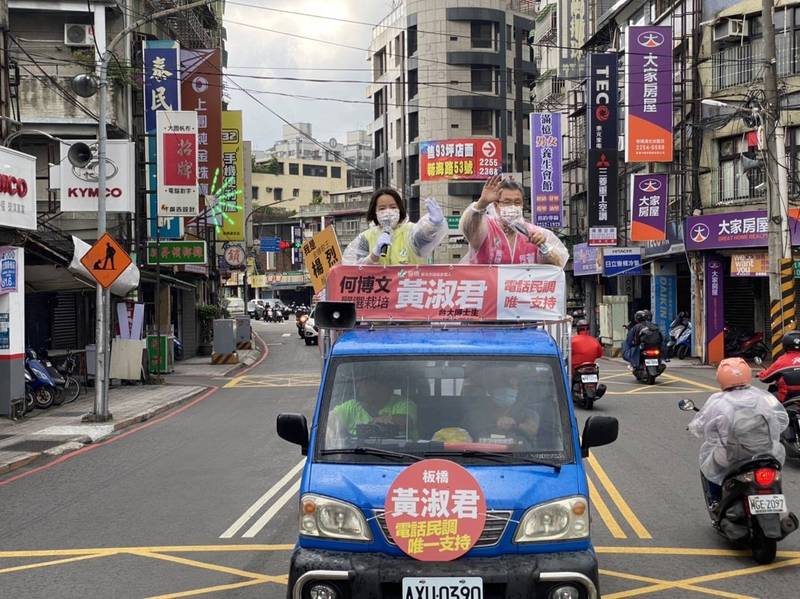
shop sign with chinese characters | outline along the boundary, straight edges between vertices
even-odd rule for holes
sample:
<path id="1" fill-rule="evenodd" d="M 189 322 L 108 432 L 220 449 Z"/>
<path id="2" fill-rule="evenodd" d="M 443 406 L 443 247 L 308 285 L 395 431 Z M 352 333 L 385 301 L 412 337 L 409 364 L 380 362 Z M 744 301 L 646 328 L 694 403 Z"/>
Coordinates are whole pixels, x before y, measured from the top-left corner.
<path id="1" fill-rule="evenodd" d="M 322 291 L 325 287 L 329 272 L 335 266 L 341 262 L 341 252 L 333 226 L 324 229 L 305 242 L 302 246 L 305 266 L 311 280 L 315 293 Z"/>
<path id="2" fill-rule="evenodd" d="M 588 182 L 587 195 L 588 199 L 589 245 L 598 246 L 613 246 L 617 244 L 617 221 L 618 217 L 617 180 L 618 153 L 616 150 L 590 149 L 588 153 Z"/>
<path id="3" fill-rule="evenodd" d="M 18 265 L 16 257 L 16 248 L 8 246 L 0 247 L 0 296 L 8 293 L 17 291 L 17 275 Z"/>
<path id="4" fill-rule="evenodd" d="M 242 111 L 223 111 L 222 116 L 222 179 L 228 189 L 235 190 L 241 190 L 244 183 L 244 152 L 242 132 Z M 223 207 L 219 225 L 218 239 L 224 241 L 244 241 L 244 205 L 245 197 L 243 193 L 239 193 Z"/>
<path id="5" fill-rule="evenodd" d="M 766 247 L 768 243 L 768 217 L 766 211 L 745 211 L 739 212 L 719 213 L 688 217 L 686 221 L 685 232 L 685 244 L 687 250 L 700 250 L 730 248 L 735 249 L 747 247 Z M 794 227 L 790 227 L 792 245 L 797 245 L 800 231 L 795 232 Z"/>
<path id="6" fill-rule="evenodd" d="M 768 277 L 768 254 L 764 252 L 757 253 L 737 254 L 731 255 L 731 260 L 730 269 L 732 277 Z"/>
<path id="7" fill-rule="evenodd" d="M 560 228 L 562 224 L 562 192 L 561 145 L 561 113 L 530 113 L 530 131 L 532 143 L 531 166 L 532 194 L 532 213 L 534 225 L 551 228 Z"/>
<path id="8" fill-rule="evenodd" d="M 500 174 L 503 163 L 502 142 L 497 139 L 453 139 L 437 141 L 424 141 L 420 143 L 420 181 L 462 179 L 487 179 L 492 176 Z"/>
<path id="9" fill-rule="evenodd" d="M 158 180 L 157 144 L 156 135 L 156 114 L 160 111 L 180 111 L 180 48 L 178 42 L 162 40 L 149 40 L 143 42 L 144 84 L 144 111 L 146 142 L 147 189 L 151 192 L 147 202 L 148 234 L 149 238 L 172 239 L 181 238 L 183 231 L 183 220 L 179 218 L 158 218 L 159 211 Z"/>
<path id="10" fill-rule="evenodd" d="M 478 482 L 464 467 L 448 460 L 430 459 L 417 462 L 401 471 L 388 490 L 385 502 L 385 519 L 389 534 L 400 549 L 412 558 L 422 561 L 442 562 L 455 560 L 467 553 L 477 542 L 484 529 L 486 518 L 486 502 L 485 495 Z"/>
<path id="11" fill-rule="evenodd" d="M 337 266 L 329 272 L 327 286 L 327 298 L 333 301 L 355 302 L 359 320 L 425 321 L 430 320 L 478 321 L 485 320 L 559 320 L 565 312 L 565 281 L 563 269 L 547 265 L 512 265 L 490 266 L 460 265 L 443 266 L 427 265 L 416 267 L 371 267 Z"/>
<path id="12" fill-rule="evenodd" d="M 673 155 L 673 43 L 672 26 L 629 26 L 627 30 L 625 60 L 626 85 L 625 103 L 627 108 L 625 120 L 625 162 L 671 162 Z"/>
<path id="13" fill-rule="evenodd" d="M 147 245 L 147 265 L 205 265 L 207 262 L 205 241 L 166 241 L 158 243 L 150 241 Z"/>
<path id="14" fill-rule="evenodd" d="M 666 239 L 666 221 L 668 201 L 668 174 L 638 174 L 631 177 L 631 241 L 657 241 Z"/>
<path id="15" fill-rule="evenodd" d="M 642 275 L 641 248 L 636 247 L 634 248 L 608 248 L 603 251 L 604 274 L 606 277 L 622 275 L 628 276 L 633 275 Z"/>
<path id="16" fill-rule="evenodd" d="M 199 203 L 197 179 L 197 113 L 193 111 L 159 111 L 157 115 L 158 196 L 158 216 L 179 216 L 186 217 L 197 216 Z"/>
<path id="17" fill-rule="evenodd" d="M 32 156 L 0 146 L 0 226 L 14 229 L 37 230 L 36 184 L 36 158 Z"/>

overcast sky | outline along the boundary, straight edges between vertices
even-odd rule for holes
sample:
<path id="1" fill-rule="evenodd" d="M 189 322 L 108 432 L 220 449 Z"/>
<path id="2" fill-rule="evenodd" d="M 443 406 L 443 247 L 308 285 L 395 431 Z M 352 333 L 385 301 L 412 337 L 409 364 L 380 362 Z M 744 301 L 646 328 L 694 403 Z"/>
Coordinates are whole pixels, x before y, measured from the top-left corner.
<path id="1" fill-rule="evenodd" d="M 227 30 L 228 74 L 369 81 L 371 63 L 367 62 L 367 52 L 337 47 L 316 40 L 326 40 L 367 49 L 371 38 L 371 27 L 246 7 L 240 4 L 262 5 L 277 9 L 376 23 L 389 13 L 391 0 L 242 0 L 226 2 L 225 25 Z M 345 131 L 366 128 L 371 118 L 372 105 L 305 100 L 262 93 L 258 91 L 366 100 L 366 85 L 354 83 L 319 83 L 256 79 L 238 76 L 233 79 L 242 87 L 252 91 L 260 100 L 291 122 L 308 122 L 312 124 L 314 137 L 323 141 L 336 137 L 343 142 Z M 228 94 L 232 100 L 230 108 L 244 110 L 244 137 L 253 141 L 255 149 L 264 150 L 281 136 L 283 123 L 234 86 L 227 82 Z M 305 40 L 240 25 L 235 22 L 308 36 L 315 40 Z M 343 71 L 315 70 L 330 68 L 354 69 Z"/>

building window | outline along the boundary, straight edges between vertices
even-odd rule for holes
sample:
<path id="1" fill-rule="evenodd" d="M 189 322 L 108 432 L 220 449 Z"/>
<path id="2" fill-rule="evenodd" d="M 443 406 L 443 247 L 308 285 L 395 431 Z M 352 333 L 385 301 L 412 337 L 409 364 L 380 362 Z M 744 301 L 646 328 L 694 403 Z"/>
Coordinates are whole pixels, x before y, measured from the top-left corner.
<path id="1" fill-rule="evenodd" d="M 254 200 L 258 200 L 259 198 L 259 189 L 256 185 L 251 187 L 252 199 Z"/>
<path id="2" fill-rule="evenodd" d="M 410 155 L 408 158 L 409 180 L 410 183 L 413 183 L 419 179 L 419 155 Z"/>
<path id="3" fill-rule="evenodd" d="M 379 168 L 375 170 L 375 184 L 376 188 L 384 187 L 385 183 L 385 173 L 383 168 Z"/>
<path id="4" fill-rule="evenodd" d="M 492 22 L 484 21 L 473 21 L 471 24 L 471 44 L 472 48 L 485 48 L 492 49 L 494 46 L 494 27 Z"/>
<path id="5" fill-rule="evenodd" d="M 277 187 L 273 189 L 273 195 L 274 201 L 279 202 L 283 200 L 282 192 L 282 188 L 278 187 Z"/>
<path id="6" fill-rule="evenodd" d="M 471 65 L 471 91 L 489 92 L 493 91 L 493 67 L 484 65 Z"/>
<path id="7" fill-rule="evenodd" d="M 409 100 L 417 96 L 418 92 L 418 69 L 413 69 L 408 71 L 408 96 Z"/>
<path id="8" fill-rule="evenodd" d="M 404 100 L 404 96 L 403 85 L 401 80 L 402 79 L 398 77 L 395 81 L 395 102 L 396 106 L 402 106 Z"/>
<path id="9" fill-rule="evenodd" d="M 763 196 L 765 192 L 765 172 L 763 168 L 757 168 L 745 170 L 747 155 L 743 156 L 743 152 L 751 153 L 751 157 L 755 158 L 758 153 L 756 149 L 757 140 L 754 134 L 752 135 L 738 136 L 721 140 L 718 143 L 719 154 L 718 195 L 719 203 L 728 203 L 738 200 L 748 200 L 754 197 Z"/>
<path id="10" fill-rule="evenodd" d="M 400 66 L 402 62 L 403 45 L 402 38 L 402 33 L 395 38 L 394 46 L 395 50 L 394 62 L 395 66 Z"/>
<path id="11" fill-rule="evenodd" d="M 319 202 L 322 200 L 322 191 L 316 189 L 312 191 L 312 201 Z"/>
<path id="12" fill-rule="evenodd" d="M 382 48 L 382 49 L 375 53 L 373 57 L 373 75 L 376 80 L 384 74 L 386 70 L 386 48 Z"/>
<path id="13" fill-rule="evenodd" d="M 334 178 L 341 178 L 341 167 L 336 167 L 332 166 L 331 169 L 331 177 Z"/>
<path id="14" fill-rule="evenodd" d="M 395 136 L 396 148 L 401 148 L 403 141 L 403 133 L 402 120 L 398 118 L 395 123 Z"/>
<path id="15" fill-rule="evenodd" d="M 512 50 L 513 40 L 513 30 L 512 25 L 506 25 L 506 50 Z"/>
<path id="16" fill-rule="evenodd" d="M 508 120 L 507 121 L 507 126 L 508 130 L 507 135 L 509 136 L 513 135 L 514 127 L 514 120 L 513 111 L 509 110 L 507 113 Z"/>
<path id="17" fill-rule="evenodd" d="M 472 128 L 472 134 L 479 135 L 493 135 L 493 110 L 472 110 L 471 114 Z"/>
<path id="18" fill-rule="evenodd" d="M 289 163 L 289 174 L 292 175 L 299 175 L 299 164 L 297 163 Z"/>
<path id="19" fill-rule="evenodd" d="M 508 154 L 507 159 L 506 170 L 510 171 L 514 171 L 514 155 L 512 154 Z"/>
<path id="20" fill-rule="evenodd" d="M 328 177 L 328 171 L 327 166 L 307 164 L 303 164 L 303 176 L 324 177 Z"/>
<path id="21" fill-rule="evenodd" d="M 407 32 L 407 55 L 411 56 L 417 52 L 417 26 L 416 25 L 408 27 Z"/>
<path id="22" fill-rule="evenodd" d="M 513 89 L 512 90 L 513 80 L 512 69 L 508 68 L 506 70 L 506 89 L 508 93 L 512 93 Z"/>
<path id="23" fill-rule="evenodd" d="M 298 188 L 293 188 L 292 193 L 292 197 L 294 198 L 298 198 L 300 195 L 300 189 Z"/>
<path id="24" fill-rule="evenodd" d="M 374 157 L 378 157 L 384 153 L 384 133 L 383 128 L 374 132 Z"/>
<path id="25" fill-rule="evenodd" d="M 375 93 L 373 98 L 374 106 L 374 118 L 377 119 L 383 115 L 386 109 L 385 88 L 382 88 Z"/>
<path id="26" fill-rule="evenodd" d="M 408 138 L 410 142 L 416 140 L 419 136 L 419 112 L 412 112 L 408 114 Z"/>

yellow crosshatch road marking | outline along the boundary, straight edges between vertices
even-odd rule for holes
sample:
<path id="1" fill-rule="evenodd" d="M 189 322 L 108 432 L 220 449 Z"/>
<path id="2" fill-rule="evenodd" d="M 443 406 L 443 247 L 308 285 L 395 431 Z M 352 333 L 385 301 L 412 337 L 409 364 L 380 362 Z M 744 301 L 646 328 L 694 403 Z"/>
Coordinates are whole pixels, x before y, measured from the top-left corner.
<path id="1" fill-rule="evenodd" d="M 617 539 L 626 539 L 627 536 L 611 513 L 605 501 L 598 491 L 591 479 L 587 477 L 587 480 L 589 488 L 591 505 L 594 507 L 613 537 Z"/>
<path id="2" fill-rule="evenodd" d="M 641 539 L 646 540 L 652 539 L 651 535 L 635 514 L 611 480 L 595 457 L 591 453 L 587 459 L 592 470 L 602 486 L 623 517 L 637 536 Z"/>
<path id="3" fill-rule="evenodd" d="M 320 380 L 319 375 L 304 373 L 296 374 L 268 375 L 248 375 L 236 377 L 230 380 L 223 388 L 258 388 L 315 387 L 319 386 Z"/>
<path id="4" fill-rule="evenodd" d="M 733 599 L 757 599 L 755 597 L 733 593 L 687 584 L 676 584 L 675 588 L 716 596 L 725 597 Z M 660 579 L 603 569 L 598 570 L 600 575 L 606 576 L 639 582 L 644 582 L 657 585 L 664 584 L 673 584 L 668 581 Z"/>

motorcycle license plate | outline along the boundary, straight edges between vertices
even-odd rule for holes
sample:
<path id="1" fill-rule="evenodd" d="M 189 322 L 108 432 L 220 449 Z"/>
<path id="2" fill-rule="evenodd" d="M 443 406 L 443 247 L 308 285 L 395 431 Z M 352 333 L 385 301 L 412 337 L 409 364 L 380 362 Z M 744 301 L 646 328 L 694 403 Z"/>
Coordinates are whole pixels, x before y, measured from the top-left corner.
<path id="1" fill-rule="evenodd" d="M 482 577 L 437 577 L 433 578 L 402 578 L 402 597 L 410 597 L 424 599 L 483 599 L 483 590 Z"/>
<path id="2" fill-rule="evenodd" d="M 646 364 L 644 365 L 648 367 L 653 366 L 658 366 L 659 364 L 659 360 L 657 359 L 645 359 L 644 363 Z"/>
<path id="3" fill-rule="evenodd" d="M 598 375 L 594 374 L 584 374 L 586 375 L 581 375 L 581 381 L 584 383 L 594 383 L 598 382 Z"/>
<path id="4" fill-rule="evenodd" d="M 748 497 L 750 513 L 754 515 L 765 514 L 778 514 L 786 511 L 785 502 L 785 496 L 776 494 L 774 495 L 752 495 Z"/>

